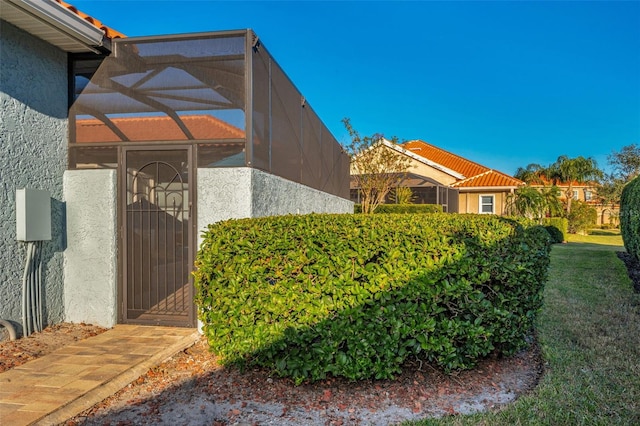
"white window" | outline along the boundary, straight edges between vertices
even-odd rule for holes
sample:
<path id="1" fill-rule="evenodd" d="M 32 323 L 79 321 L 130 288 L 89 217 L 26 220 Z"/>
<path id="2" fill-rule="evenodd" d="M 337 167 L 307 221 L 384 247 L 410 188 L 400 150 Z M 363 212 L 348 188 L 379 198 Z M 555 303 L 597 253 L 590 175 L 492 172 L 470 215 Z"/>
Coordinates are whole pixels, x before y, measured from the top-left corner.
<path id="1" fill-rule="evenodd" d="M 577 190 L 573 190 L 573 199 L 575 200 L 579 200 L 579 191 Z"/>
<path id="2" fill-rule="evenodd" d="M 479 213 L 482 214 L 494 214 L 495 210 L 494 209 L 494 195 L 480 195 L 479 200 Z"/>
<path id="3" fill-rule="evenodd" d="M 586 190 L 585 191 L 585 201 L 591 201 L 593 196 L 592 191 Z"/>

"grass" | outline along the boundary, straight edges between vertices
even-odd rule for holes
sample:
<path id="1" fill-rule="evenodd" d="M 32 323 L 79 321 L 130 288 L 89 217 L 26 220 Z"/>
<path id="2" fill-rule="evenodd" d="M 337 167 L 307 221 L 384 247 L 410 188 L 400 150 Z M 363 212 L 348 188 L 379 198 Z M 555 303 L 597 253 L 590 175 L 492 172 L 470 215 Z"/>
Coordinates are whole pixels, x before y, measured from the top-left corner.
<path id="1" fill-rule="evenodd" d="M 623 250 L 621 236 L 612 232 L 605 235 L 571 236 L 568 243 L 555 245 L 552 251 L 549 279 L 545 291 L 545 305 L 538 318 L 538 338 L 546 363 L 546 371 L 536 389 L 500 411 L 469 416 L 454 416 L 411 423 L 416 425 L 640 425 L 640 295 L 634 292 L 623 263 L 617 257 L 615 252 Z"/>
<path id="2" fill-rule="evenodd" d="M 623 245 L 622 238 L 619 230 L 601 230 L 597 229 L 595 230 L 591 230 L 588 235 L 568 234 L 567 237 L 569 243 L 581 243 L 583 248 L 589 248 L 599 250 L 603 249 L 607 250 L 609 249 L 617 251 L 624 250 Z"/>

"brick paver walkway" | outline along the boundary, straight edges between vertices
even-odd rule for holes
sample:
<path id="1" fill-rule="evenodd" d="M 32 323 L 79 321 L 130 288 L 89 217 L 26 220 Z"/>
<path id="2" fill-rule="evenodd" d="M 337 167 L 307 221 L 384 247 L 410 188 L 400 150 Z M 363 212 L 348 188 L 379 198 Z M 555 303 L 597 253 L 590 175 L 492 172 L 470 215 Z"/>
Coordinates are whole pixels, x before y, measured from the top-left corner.
<path id="1" fill-rule="evenodd" d="M 199 338 L 196 329 L 127 325 L 119 325 L 101 334 L 64 347 L 52 353 L 0 374 L 0 426 L 37 424 L 41 425 L 58 424 L 76 415 L 119 390 L 154 366 L 194 343 Z"/>

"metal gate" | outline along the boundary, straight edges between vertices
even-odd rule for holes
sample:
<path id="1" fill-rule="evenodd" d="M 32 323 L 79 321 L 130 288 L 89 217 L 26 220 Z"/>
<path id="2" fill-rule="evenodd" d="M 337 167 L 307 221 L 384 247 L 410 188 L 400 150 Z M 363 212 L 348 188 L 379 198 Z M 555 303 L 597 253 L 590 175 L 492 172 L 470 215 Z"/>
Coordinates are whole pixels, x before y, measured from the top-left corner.
<path id="1" fill-rule="evenodd" d="M 190 160 L 191 148 L 174 147 L 166 148 L 141 149 L 137 148 L 123 149 L 124 165 L 120 187 L 124 189 L 122 207 L 122 289 L 121 293 L 122 307 L 121 318 L 123 323 L 155 324 L 192 327 L 194 323 L 194 306 L 191 276 L 192 262 L 191 206 L 192 200 Z"/>

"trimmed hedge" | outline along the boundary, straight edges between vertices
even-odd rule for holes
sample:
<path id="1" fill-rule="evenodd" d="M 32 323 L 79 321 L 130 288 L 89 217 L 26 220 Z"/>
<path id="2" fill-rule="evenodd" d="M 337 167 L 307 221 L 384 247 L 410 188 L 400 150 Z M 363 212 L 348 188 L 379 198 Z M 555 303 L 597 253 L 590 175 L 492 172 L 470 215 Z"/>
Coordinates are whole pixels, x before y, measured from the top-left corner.
<path id="1" fill-rule="evenodd" d="M 566 239 L 566 235 L 568 232 L 568 219 L 559 217 L 554 217 L 550 218 L 543 218 L 543 224 L 551 236 L 552 243 L 563 243 Z"/>
<path id="2" fill-rule="evenodd" d="M 442 213 L 444 208 L 440 205 L 432 204 L 379 204 L 373 213 Z M 362 209 L 360 204 L 354 204 L 354 214 L 362 213 Z"/>
<path id="3" fill-rule="evenodd" d="M 409 355 L 434 363 L 447 371 L 473 367 L 479 359 L 491 353 L 512 354 L 526 345 L 537 312 L 542 304 L 542 293 L 549 261 L 549 235 L 543 227 L 490 215 L 402 214 L 379 215 L 321 215 L 289 216 L 225 221 L 209 226 L 196 259 L 195 283 L 199 316 L 212 351 L 222 357 L 223 363 L 266 367 L 299 383 L 332 375 L 354 379 L 395 377 Z"/>
<path id="4" fill-rule="evenodd" d="M 626 250 L 637 259 L 640 260 L 640 178 L 638 177 L 628 183 L 623 189 L 621 197 L 620 224 L 621 233 Z"/>

